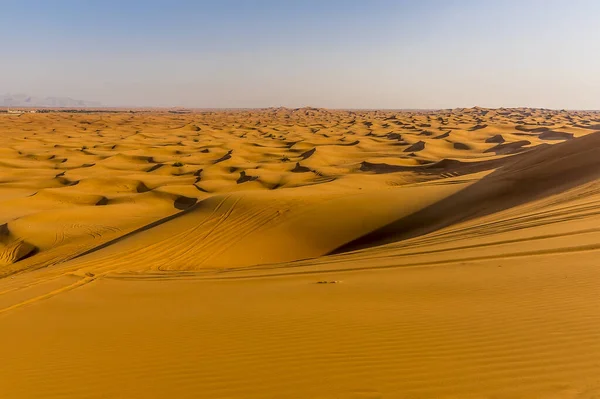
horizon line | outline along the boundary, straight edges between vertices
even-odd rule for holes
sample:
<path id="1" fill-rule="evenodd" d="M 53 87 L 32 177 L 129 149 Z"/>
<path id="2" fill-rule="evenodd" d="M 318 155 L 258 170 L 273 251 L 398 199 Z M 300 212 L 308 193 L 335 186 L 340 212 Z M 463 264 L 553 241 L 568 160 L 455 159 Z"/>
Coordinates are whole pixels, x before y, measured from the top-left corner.
<path id="1" fill-rule="evenodd" d="M 29 106 L 25 105 L 13 106 L 0 105 L 0 110 L 18 110 L 22 109 L 31 110 L 64 111 L 73 110 L 90 111 L 108 111 L 112 110 L 129 111 L 161 110 L 170 111 L 178 110 L 181 111 L 208 111 L 247 110 L 263 110 L 278 109 L 299 110 L 303 109 L 314 110 L 349 111 L 436 111 L 445 110 L 468 109 L 498 110 L 505 109 L 525 109 L 555 111 L 576 111 L 599 112 L 600 109 L 570 108 L 554 108 L 530 106 L 503 106 L 499 107 L 469 106 L 444 107 L 422 108 L 377 108 L 349 107 L 325 107 L 303 106 L 298 107 L 278 106 L 250 107 L 197 107 L 175 106 L 98 106 L 62 107 L 40 106 Z"/>

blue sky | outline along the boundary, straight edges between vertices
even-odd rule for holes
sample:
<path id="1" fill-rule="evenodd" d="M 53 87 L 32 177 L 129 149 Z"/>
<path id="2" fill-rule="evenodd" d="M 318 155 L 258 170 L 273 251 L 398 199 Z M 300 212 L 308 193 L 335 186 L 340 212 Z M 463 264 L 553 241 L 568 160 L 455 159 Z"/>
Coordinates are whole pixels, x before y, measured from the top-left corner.
<path id="1" fill-rule="evenodd" d="M 312 106 L 339 108 L 441 108 L 479 105 L 492 107 L 525 106 L 579 109 L 600 109 L 600 2 L 591 0 L 420 1 L 336 0 L 275 1 L 269 0 L 177 1 L 88 0 L 20 1 L 0 0 L 0 35 L 3 39 L 0 67 L 0 93 L 24 93 L 41 96 L 61 96 L 100 101 L 106 105 L 217 107 Z"/>

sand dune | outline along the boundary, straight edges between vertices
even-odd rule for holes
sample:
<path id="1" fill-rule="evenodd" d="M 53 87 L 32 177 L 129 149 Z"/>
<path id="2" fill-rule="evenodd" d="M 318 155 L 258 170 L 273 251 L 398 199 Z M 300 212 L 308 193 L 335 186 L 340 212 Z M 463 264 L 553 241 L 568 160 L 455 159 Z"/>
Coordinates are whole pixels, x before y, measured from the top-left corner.
<path id="1" fill-rule="evenodd" d="M 478 108 L 426 112 L 374 111 L 331 111 L 312 108 L 175 114 L 156 112 L 82 114 L 50 113 L 0 116 L 0 376 L 0 398 L 167 398 L 388 398 L 583 398 L 600 396 L 600 313 L 598 256 L 600 240 L 600 113 L 525 109 L 486 109 Z"/>

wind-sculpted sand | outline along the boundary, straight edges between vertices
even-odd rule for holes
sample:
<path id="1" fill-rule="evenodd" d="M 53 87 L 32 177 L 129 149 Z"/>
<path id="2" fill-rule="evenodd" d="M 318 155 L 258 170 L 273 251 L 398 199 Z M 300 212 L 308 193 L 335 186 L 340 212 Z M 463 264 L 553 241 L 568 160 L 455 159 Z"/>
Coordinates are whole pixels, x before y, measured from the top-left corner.
<path id="1" fill-rule="evenodd" d="M 378 111 L 332 111 L 306 108 L 178 114 L 163 112 L 0 114 L 0 398 L 592 398 L 600 395 L 600 113 L 520 109 L 464 109 L 424 112 Z"/>

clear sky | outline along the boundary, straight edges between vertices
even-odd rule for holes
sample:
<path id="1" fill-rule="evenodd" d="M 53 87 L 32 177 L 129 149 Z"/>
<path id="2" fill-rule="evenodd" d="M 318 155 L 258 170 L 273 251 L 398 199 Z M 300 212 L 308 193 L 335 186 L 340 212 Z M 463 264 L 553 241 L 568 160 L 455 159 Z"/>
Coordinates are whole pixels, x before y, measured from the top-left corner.
<path id="1" fill-rule="evenodd" d="M 158 0 L 0 0 L 0 93 L 25 93 L 37 96 L 66 96 L 110 105 L 224 107 L 311 106 L 337 108 L 442 108 L 472 106 L 502 107 L 517 106 L 581 109 L 600 109 L 600 1 L 594 0 L 438 0 L 391 1 L 377 0 L 277 0 L 214 0 L 210 1 Z"/>

